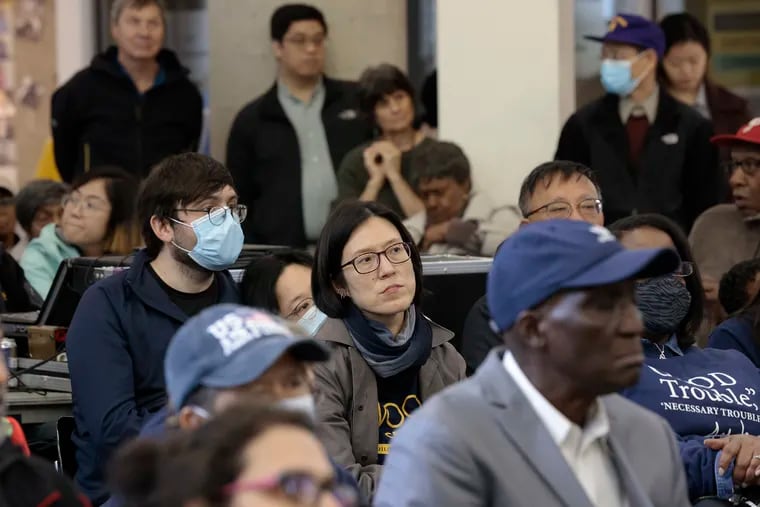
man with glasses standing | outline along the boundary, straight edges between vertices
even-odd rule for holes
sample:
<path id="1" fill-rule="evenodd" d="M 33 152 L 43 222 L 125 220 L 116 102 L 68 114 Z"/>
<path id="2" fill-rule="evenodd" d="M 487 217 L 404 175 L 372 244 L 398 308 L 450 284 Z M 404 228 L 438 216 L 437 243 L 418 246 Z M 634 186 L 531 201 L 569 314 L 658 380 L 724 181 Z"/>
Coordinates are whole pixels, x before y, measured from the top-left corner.
<path id="1" fill-rule="evenodd" d="M 97 506 L 110 496 L 104 485 L 104 471 L 112 451 L 122 442 L 137 435 L 146 419 L 167 403 L 163 371 L 164 357 L 171 338 L 185 321 L 205 308 L 220 303 L 239 303 L 239 296 L 234 282 L 226 270 L 237 260 L 243 245 L 243 235 L 240 224 L 246 217 L 246 206 L 240 205 L 230 174 L 221 163 L 200 154 L 188 153 L 168 157 L 154 169 L 146 180 L 138 200 L 138 217 L 146 247 L 135 255 L 129 268 L 90 287 L 83 296 L 68 330 L 67 346 L 76 430 L 73 437 L 76 446 L 77 484 Z"/>
<path id="2" fill-rule="evenodd" d="M 244 229 L 247 242 L 278 244 L 300 247 L 315 243 L 330 211 L 330 204 L 337 196 L 336 171 L 346 152 L 370 138 L 370 126 L 359 118 L 355 84 L 331 79 L 323 75 L 328 31 L 323 14 L 314 7 L 302 4 L 286 4 L 277 9 L 271 19 L 272 48 L 278 63 L 277 81 L 267 92 L 243 108 L 238 114 L 232 126 L 227 145 L 227 164 L 234 178 L 242 202 L 250 206 L 256 221 L 250 221 Z"/>
<path id="3" fill-rule="evenodd" d="M 617 15 L 610 22 L 607 33 L 601 37 L 586 37 L 602 43 L 601 80 L 607 95 L 585 106 L 572 115 L 563 128 L 555 156 L 556 160 L 569 160 L 587 165 L 595 171 L 605 198 L 605 213 L 608 224 L 629 215 L 655 212 L 671 218 L 688 231 L 699 214 L 709 207 L 719 203 L 724 196 L 725 179 L 718 167 L 717 150 L 708 142 L 712 132 L 711 123 L 691 108 L 676 101 L 657 86 L 657 67 L 664 55 L 665 37 L 658 25 L 644 18 L 633 15 Z"/>
<path id="4" fill-rule="evenodd" d="M 731 158 L 725 165 L 733 200 L 732 204 L 720 204 L 705 211 L 696 221 L 689 237 L 695 259 L 701 271 L 707 299 L 715 308 L 719 308 L 718 302 L 718 284 L 721 277 L 739 262 L 757 257 L 760 252 L 760 118 L 755 118 L 739 129 L 735 135 L 724 135 L 713 137 L 711 141 L 715 146 L 730 148 Z"/>

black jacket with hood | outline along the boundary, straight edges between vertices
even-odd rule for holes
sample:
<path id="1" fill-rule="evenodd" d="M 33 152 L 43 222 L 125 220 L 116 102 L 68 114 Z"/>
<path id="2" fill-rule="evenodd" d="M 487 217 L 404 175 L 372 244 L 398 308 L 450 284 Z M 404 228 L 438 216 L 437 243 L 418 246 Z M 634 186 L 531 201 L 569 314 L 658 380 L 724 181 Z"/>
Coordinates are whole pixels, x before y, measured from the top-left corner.
<path id="1" fill-rule="evenodd" d="M 174 53 L 163 48 L 157 56 L 161 71 L 155 85 L 143 94 L 139 93 L 133 81 L 117 61 L 117 47 L 111 47 L 105 52 L 95 56 L 90 66 L 79 72 L 53 94 L 51 107 L 52 127 L 56 164 L 64 181 L 71 182 L 75 175 L 101 165 L 117 165 L 140 178 L 146 177 L 151 167 L 169 155 L 197 149 L 202 126 L 202 98 L 197 88 L 188 78 L 189 71 L 182 66 Z"/>

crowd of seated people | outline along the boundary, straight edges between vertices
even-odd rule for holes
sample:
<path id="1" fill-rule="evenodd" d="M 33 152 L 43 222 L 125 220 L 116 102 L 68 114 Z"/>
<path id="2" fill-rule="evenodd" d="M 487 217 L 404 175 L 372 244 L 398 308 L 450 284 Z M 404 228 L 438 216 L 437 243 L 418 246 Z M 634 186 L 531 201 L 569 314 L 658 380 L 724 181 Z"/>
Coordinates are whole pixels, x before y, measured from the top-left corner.
<path id="1" fill-rule="evenodd" d="M 315 6 L 284 4 L 272 14 L 270 29 L 277 74 L 271 88 L 237 113 L 227 141 L 227 165 L 193 152 L 197 146 L 199 97 L 174 54 L 162 49 L 167 14 L 158 0 L 116 0 L 110 17 L 115 45 L 55 93 L 52 109 L 54 148 L 63 182 L 35 180 L 16 193 L 0 187 L 0 279 L 4 310 L 40 308 L 61 263 L 76 256 L 130 255 L 130 267 L 87 288 L 74 314 L 65 340 L 72 388 L 77 487 L 87 498 L 75 496 L 66 480 L 43 482 L 75 505 L 139 506 L 272 505 L 277 498 L 293 505 L 454 506 L 715 506 L 760 500 L 760 301 L 758 290 L 760 119 L 752 119 L 746 104 L 706 76 L 711 44 L 703 25 L 687 14 L 668 16 L 659 25 L 636 15 L 615 15 L 606 34 L 590 37 L 601 43 L 604 97 L 578 110 L 562 128 L 554 160 L 540 164 L 524 179 L 517 204 L 496 200 L 509 193 L 478 188 L 477 171 L 457 144 L 431 137 L 421 128 L 414 87 L 402 70 L 387 63 L 369 66 L 353 83 L 324 76 L 328 22 Z M 424 253 L 494 257 L 483 296 L 471 309 L 457 351 L 451 332 L 427 318 L 422 302 Z M 278 246 L 251 261 L 238 285 L 230 272 L 246 242 Z M 24 453 L 4 442 L 5 421 L 0 417 L 0 482 L 8 483 L 4 459 L 25 464 Z M 96 123 L 85 106 L 111 110 Z M 146 42 L 138 48 L 129 41 L 141 30 Z M 0 367 L 0 395 L 9 378 Z M 151 141 L 137 152 L 133 140 Z"/>

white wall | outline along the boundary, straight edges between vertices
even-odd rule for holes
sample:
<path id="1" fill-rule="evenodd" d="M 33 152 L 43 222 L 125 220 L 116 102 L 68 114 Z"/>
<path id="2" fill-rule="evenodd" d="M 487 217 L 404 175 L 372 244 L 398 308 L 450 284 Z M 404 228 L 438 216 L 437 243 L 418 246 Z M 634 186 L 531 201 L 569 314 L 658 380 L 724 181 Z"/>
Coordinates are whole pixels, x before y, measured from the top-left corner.
<path id="1" fill-rule="evenodd" d="M 500 0 L 476 8 L 473 3 L 460 0 L 438 0 L 438 70 L 440 138 L 461 144 L 471 161 L 476 186 L 485 190 L 498 203 L 516 203 L 520 185 L 524 177 L 538 164 L 553 158 L 561 125 L 574 109 L 574 87 L 573 0 Z"/>
<path id="2" fill-rule="evenodd" d="M 56 73 L 57 83 L 61 84 L 69 79 L 74 74 L 90 63 L 95 51 L 95 8 L 93 0 L 55 0 L 56 50 Z"/>

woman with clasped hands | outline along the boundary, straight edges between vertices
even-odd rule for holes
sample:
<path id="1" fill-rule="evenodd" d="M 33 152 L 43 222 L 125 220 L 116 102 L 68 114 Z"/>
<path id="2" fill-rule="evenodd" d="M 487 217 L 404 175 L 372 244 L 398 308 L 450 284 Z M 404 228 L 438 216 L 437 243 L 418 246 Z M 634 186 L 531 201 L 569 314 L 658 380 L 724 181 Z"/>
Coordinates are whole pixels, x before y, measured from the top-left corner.
<path id="1" fill-rule="evenodd" d="M 424 147 L 437 141 L 426 137 L 415 125 L 414 88 L 401 70 L 389 64 L 382 64 L 364 71 L 359 82 L 359 100 L 361 112 L 374 124 L 378 136 L 375 141 L 358 146 L 344 157 L 337 174 L 338 186 L 338 202 L 353 199 L 369 202 L 375 201 L 384 204 L 403 218 L 408 218 L 424 210 L 424 205 L 413 188 L 416 177 L 417 158 Z"/>

